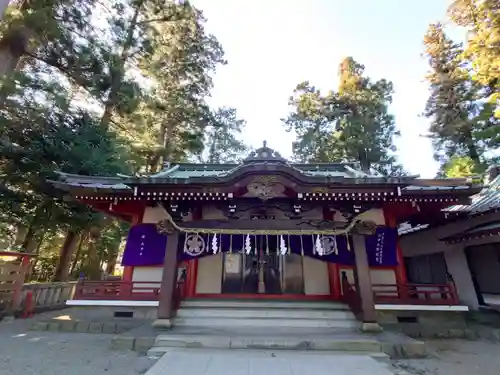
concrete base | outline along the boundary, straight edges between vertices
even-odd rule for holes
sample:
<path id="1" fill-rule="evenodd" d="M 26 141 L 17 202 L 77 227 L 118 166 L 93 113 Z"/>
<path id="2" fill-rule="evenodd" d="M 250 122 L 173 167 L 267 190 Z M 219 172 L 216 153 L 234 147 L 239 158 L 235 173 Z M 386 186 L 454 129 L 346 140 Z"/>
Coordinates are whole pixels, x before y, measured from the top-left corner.
<path id="1" fill-rule="evenodd" d="M 361 330 L 362 332 L 371 333 L 379 333 L 383 331 L 383 329 L 378 323 L 374 322 L 363 322 L 361 326 Z"/>
<path id="2" fill-rule="evenodd" d="M 156 319 L 152 324 L 153 327 L 159 329 L 171 329 L 173 326 L 173 320 L 171 319 Z"/>

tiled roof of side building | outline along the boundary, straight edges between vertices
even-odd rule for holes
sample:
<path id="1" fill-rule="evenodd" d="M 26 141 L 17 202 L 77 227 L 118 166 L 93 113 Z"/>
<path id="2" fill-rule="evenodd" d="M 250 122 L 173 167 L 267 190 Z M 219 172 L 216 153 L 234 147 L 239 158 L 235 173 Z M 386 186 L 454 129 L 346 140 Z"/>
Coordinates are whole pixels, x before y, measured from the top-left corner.
<path id="1" fill-rule="evenodd" d="M 479 193 L 471 197 L 471 205 L 455 205 L 447 208 L 442 211 L 449 212 L 469 212 L 470 214 L 474 214 L 483 213 L 491 210 L 495 210 L 500 208 L 500 176 L 497 176 L 492 182 Z"/>

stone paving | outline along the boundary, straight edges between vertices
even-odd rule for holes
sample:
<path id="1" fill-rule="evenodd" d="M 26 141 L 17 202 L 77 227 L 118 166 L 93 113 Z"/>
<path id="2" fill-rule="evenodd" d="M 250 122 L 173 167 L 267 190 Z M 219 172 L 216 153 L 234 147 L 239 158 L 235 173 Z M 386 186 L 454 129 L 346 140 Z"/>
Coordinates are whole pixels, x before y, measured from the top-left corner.
<path id="1" fill-rule="evenodd" d="M 352 355 L 336 355 L 329 353 L 290 351 L 229 350 L 189 349 L 170 349 L 145 375 L 265 375 L 269 374 L 278 375 L 394 375 L 388 364 L 379 362 L 368 356 Z"/>

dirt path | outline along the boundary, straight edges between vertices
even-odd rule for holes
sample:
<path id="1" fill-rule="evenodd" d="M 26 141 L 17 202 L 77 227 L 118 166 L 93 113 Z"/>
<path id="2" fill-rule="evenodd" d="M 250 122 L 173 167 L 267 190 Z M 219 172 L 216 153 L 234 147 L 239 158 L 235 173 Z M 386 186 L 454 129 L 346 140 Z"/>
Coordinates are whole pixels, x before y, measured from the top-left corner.
<path id="1" fill-rule="evenodd" d="M 496 375 L 500 374 L 500 343 L 496 343 L 481 341 L 451 340 L 426 341 L 427 346 L 430 350 L 432 355 L 429 359 L 409 360 L 403 360 L 393 361 L 393 365 L 396 373 L 400 370 L 404 370 L 413 375 Z"/>
<path id="2" fill-rule="evenodd" d="M 154 361 L 130 351 L 114 351 L 110 349 L 110 340 L 112 335 L 52 332 L 43 332 L 29 331 L 28 328 L 32 321 L 28 320 L 17 320 L 12 322 L 0 322 L 0 375 L 105 375 L 134 375 L 143 374 L 153 365 Z"/>

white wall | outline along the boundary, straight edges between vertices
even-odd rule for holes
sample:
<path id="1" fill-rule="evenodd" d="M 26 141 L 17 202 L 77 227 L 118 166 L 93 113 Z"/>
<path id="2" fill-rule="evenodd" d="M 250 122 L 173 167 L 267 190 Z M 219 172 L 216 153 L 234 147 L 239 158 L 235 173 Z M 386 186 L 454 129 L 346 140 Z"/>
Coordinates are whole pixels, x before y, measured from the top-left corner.
<path id="1" fill-rule="evenodd" d="M 449 250 L 452 248 L 448 245 L 439 239 L 458 233 L 463 232 L 472 227 L 489 222 L 494 220 L 498 220 L 499 216 L 498 214 L 489 214 L 466 220 L 462 220 L 458 222 L 435 228 L 409 234 L 401 236 L 399 242 L 404 256 L 413 256 L 429 254 Z M 492 242 L 492 238 L 488 239 L 475 241 L 468 241 L 466 245 L 467 246 L 483 243 Z M 463 243 L 462 247 L 466 247 Z"/>
<path id="2" fill-rule="evenodd" d="M 159 222 L 159 221 L 167 218 L 167 216 L 165 210 L 161 207 L 146 207 L 145 211 L 143 216 L 142 223 L 151 223 L 155 224 Z"/>
<path id="3" fill-rule="evenodd" d="M 202 206 L 202 214 L 203 220 L 227 220 L 227 218 L 222 211 L 216 208 L 214 204 L 207 204 Z"/>
<path id="4" fill-rule="evenodd" d="M 479 306 L 474 286 L 472 280 L 465 254 L 463 247 L 463 244 L 456 244 L 460 246 L 453 247 L 444 252 L 446 264 L 448 271 L 453 277 L 459 298 L 461 302 L 467 305 L 470 309 L 477 310 Z"/>
<path id="5" fill-rule="evenodd" d="M 303 261 L 304 290 L 306 295 L 330 295 L 329 276 L 327 263 L 310 257 L 304 256 Z"/>
<path id="6" fill-rule="evenodd" d="M 132 281 L 137 281 L 139 282 L 144 281 L 161 282 L 163 271 L 163 267 L 134 267 L 132 278 Z"/>
<path id="7" fill-rule="evenodd" d="M 141 288 L 147 287 L 158 288 L 160 285 L 162 278 L 163 271 L 163 267 L 134 267 L 132 278 L 132 282 L 154 282 L 150 284 L 149 283 L 141 284 L 134 284 L 133 292 L 142 293 L 153 292 L 153 289 L 137 289 L 138 287 Z"/>
<path id="8" fill-rule="evenodd" d="M 198 261 L 197 278 L 196 293 L 201 294 L 216 294 L 221 293 L 222 282 L 223 258 L 222 253 L 204 257 L 199 259 Z"/>

